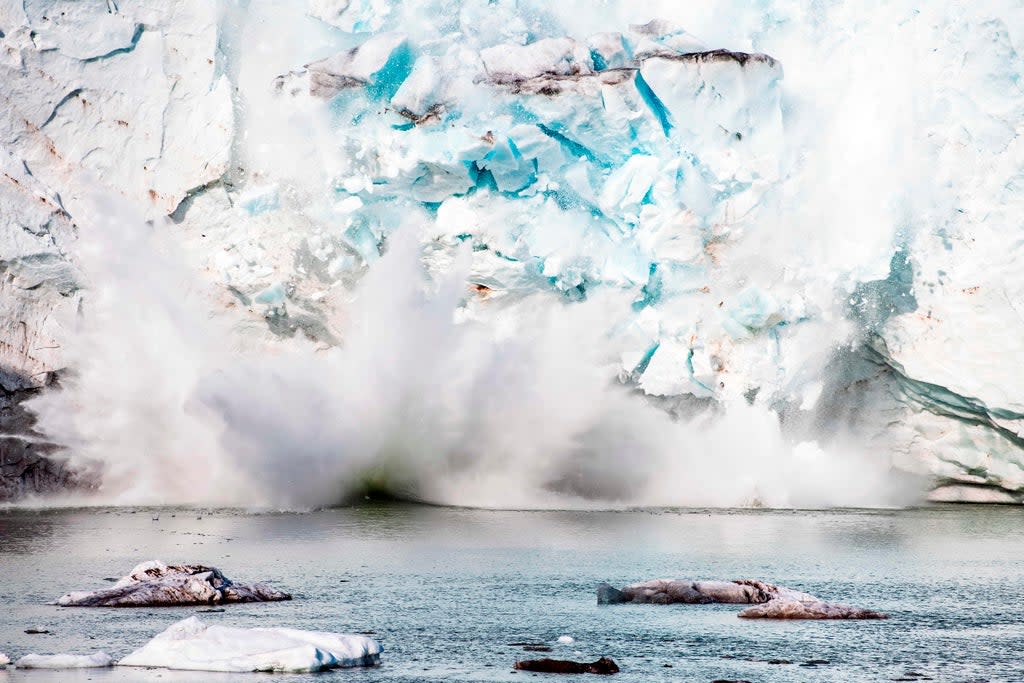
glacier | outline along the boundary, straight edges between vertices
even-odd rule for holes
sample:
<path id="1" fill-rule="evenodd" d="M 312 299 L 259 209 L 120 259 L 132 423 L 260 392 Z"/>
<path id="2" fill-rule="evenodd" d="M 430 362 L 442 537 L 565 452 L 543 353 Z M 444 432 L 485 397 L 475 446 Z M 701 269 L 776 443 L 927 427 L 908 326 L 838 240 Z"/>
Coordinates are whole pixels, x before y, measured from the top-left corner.
<path id="1" fill-rule="evenodd" d="M 283 7 L 271 2 L 37 2 L 0 4 L 0 265 L 0 383 L 11 410 L 0 416 L 0 498 L 74 488 L 113 502 L 324 505 L 367 490 L 444 503 L 499 507 L 641 505 L 892 505 L 921 499 L 1024 502 L 1024 399 L 1017 389 L 1024 328 L 1021 238 L 1024 98 L 1019 71 L 1024 9 L 1010 0 L 972 3 L 871 0 L 858 6 L 803 0 L 715 1 L 688 8 L 664 1 L 545 4 L 528 0 L 443 0 L 408 5 L 365 0 L 312 0 Z"/>

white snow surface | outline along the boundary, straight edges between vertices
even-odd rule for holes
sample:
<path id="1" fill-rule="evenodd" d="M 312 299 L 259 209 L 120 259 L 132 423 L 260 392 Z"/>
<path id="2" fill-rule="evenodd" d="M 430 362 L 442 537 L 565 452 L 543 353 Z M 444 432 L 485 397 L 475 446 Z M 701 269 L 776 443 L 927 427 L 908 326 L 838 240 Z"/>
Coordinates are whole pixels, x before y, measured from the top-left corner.
<path id="1" fill-rule="evenodd" d="M 364 636 L 348 635 L 283 628 L 240 628 L 206 624 L 194 616 L 178 622 L 156 636 L 148 643 L 118 662 L 119 666 L 157 667 L 182 670 L 235 672 L 314 672 L 343 667 L 370 666 L 378 662 L 382 648 L 376 641 Z"/>
<path id="2" fill-rule="evenodd" d="M 293 3 L 124 0 L 118 3 L 0 3 L 0 320 L 0 380 L 5 388 L 40 387 L 51 371 L 75 370 L 62 390 L 35 401 L 43 434 L 68 448 L 74 463 L 102 463 L 104 496 L 113 501 L 318 506 L 359 491 L 369 478 L 401 495 L 438 502 L 491 506 L 630 505 L 892 505 L 922 499 L 934 487 L 951 499 L 1024 501 L 1024 314 L 1024 241 L 1017 238 L 1024 202 L 1024 93 L 1020 76 L 1024 8 L 1012 0 L 870 0 L 854 4 L 802 0 L 606 3 L 466 0 L 417 3 L 321 0 Z"/>
<path id="3" fill-rule="evenodd" d="M 29 669 L 67 669 L 100 668 L 112 666 L 113 662 L 110 656 L 103 652 L 99 652 L 87 655 L 63 654 L 46 655 L 28 654 L 18 659 L 15 663 L 16 668 Z"/>

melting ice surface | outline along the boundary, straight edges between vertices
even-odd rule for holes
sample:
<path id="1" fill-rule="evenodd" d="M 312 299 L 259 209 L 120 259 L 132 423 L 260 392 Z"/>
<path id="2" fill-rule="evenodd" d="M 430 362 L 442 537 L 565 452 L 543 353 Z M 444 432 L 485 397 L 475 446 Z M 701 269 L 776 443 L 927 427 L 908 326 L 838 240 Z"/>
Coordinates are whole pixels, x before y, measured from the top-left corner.
<path id="1" fill-rule="evenodd" d="M 469 0 L 410 5 L 318 0 L 303 9 L 258 2 L 216 16 L 219 69 L 237 88 L 229 171 L 191 194 L 152 231 L 120 200 L 76 198 L 72 214 L 84 224 L 74 256 L 90 285 L 64 391 L 35 402 L 45 431 L 83 462 L 101 463 L 105 493 L 116 500 L 321 506 L 367 489 L 436 502 L 485 506 L 640 505 L 886 505 L 915 498 L 894 469 L 926 475 L 952 495 L 1015 501 L 1024 487 L 1020 438 L 1024 405 L 1014 373 L 1016 309 L 1021 242 L 1007 239 L 1019 201 L 1023 98 L 1015 69 L 1022 11 L 1000 1 L 953 8 L 950 3 L 874 2 L 856 8 L 808 2 L 605 3 L 600 7 Z"/>

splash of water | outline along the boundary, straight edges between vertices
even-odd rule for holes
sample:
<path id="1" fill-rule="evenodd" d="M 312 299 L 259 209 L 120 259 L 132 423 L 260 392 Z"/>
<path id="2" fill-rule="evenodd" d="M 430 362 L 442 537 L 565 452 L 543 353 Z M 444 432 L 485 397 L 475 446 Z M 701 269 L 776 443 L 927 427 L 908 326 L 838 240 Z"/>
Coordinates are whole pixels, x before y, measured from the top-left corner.
<path id="1" fill-rule="evenodd" d="M 505 311 L 516 330 L 457 319 L 466 304 L 465 257 L 441 281 L 431 281 L 423 270 L 417 225 L 407 225 L 392 238 L 387 254 L 365 275 L 344 314 L 344 344 L 327 350 L 308 342 L 246 346 L 224 320 L 212 315 L 160 228 L 150 229 L 128 208 L 110 199 L 98 201 L 95 214 L 106 217 L 83 233 L 78 258 L 91 278 L 89 304 L 81 320 L 72 375 L 62 391 L 46 394 L 33 404 L 47 433 L 83 461 L 103 463 L 102 502 L 248 505 L 303 508 L 340 503 L 367 490 L 436 503 L 490 507 L 535 507 L 653 505 L 724 506 L 758 504 L 773 506 L 865 505 L 897 502 L 903 494 L 888 477 L 888 461 L 789 443 L 780 430 L 777 415 L 762 407 L 738 404 L 681 422 L 636 397 L 614 379 L 612 346 L 603 333 L 609 310 L 629 311 L 628 300 L 609 297 L 572 305 L 552 297 Z"/>

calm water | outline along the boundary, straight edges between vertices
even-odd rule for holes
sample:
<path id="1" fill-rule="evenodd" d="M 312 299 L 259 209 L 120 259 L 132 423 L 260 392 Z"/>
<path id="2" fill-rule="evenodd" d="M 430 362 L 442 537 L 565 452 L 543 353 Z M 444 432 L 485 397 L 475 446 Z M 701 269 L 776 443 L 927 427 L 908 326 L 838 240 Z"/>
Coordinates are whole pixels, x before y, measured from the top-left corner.
<path id="1" fill-rule="evenodd" d="M 0 682 L 99 681 L 250 681 L 520 681 L 538 676 L 511 670 L 515 659 L 535 656 L 510 643 L 525 641 L 552 644 L 556 657 L 590 660 L 606 654 L 620 663 L 619 683 L 745 679 L 756 682 L 887 681 L 914 671 L 939 681 L 1024 682 L 1024 508 L 955 506 L 903 511 L 781 512 L 748 511 L 502 512 L 387 505 L 370 505 L 304 514 L 248 514 L 232 511 L 140 510 L 0 511 L 0 651 L 10 654 L 105 651 L 116 658 L 125 655 L 177 619 L 195 614 L 195 608 L 125 609 L 62 609 L 44 604 L 70 589 L 97 589 L 145 559 L 215 564 L 238 581 L 266 580 L 295 594 L 292 603 L 229 606 L 224 613 L 199 615 L 206 621 L 242 626 L 288 625 L 328 631 L 373 632 L 385 647 L 382 667 L 314 675 L 204 674 L 125 669 L 60 672 L 0 671 Z M 594 587 L 602 580 L 618 585 L 656 577 L 765 579 L 834 600 L 890 612 L 889 621 L 776 623 L 740 620 L 731 606 L 596 606 Z M 51 635 L 25 635 L 30 626 L 45 626 Z M 571 646 L 553 643 L 563 633 L 577 639 Z M 798 665 L 813 658 L 831 662 L 814 668 Z M 791 660 L 794 664 L 768 664 L 769 659 Z"/>

